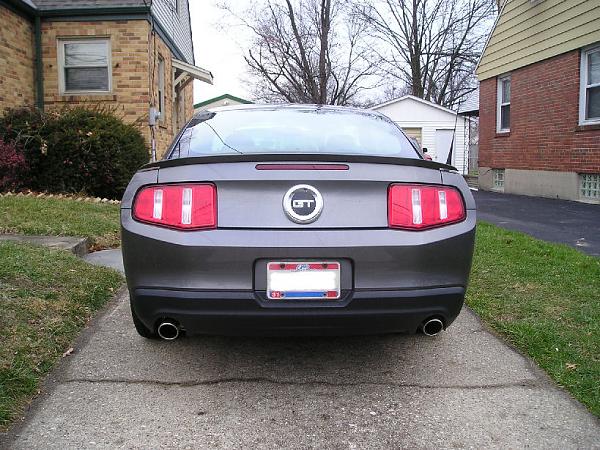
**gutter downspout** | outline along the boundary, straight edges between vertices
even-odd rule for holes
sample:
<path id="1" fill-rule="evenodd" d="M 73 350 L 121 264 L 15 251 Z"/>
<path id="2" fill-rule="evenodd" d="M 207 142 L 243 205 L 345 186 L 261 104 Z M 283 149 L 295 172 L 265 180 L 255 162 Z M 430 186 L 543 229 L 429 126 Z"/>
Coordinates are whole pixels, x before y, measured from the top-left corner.
<path id="1" fill-rule="evenodd" d="M 41 38 L 41 18 L 38 12 L 34 19 L 35 47 L 35 72 L 36 98 L 36 105 L 38 109 L 43 110 L 44 108 L 44 97 L 43 74 L 42 49 Z"/>

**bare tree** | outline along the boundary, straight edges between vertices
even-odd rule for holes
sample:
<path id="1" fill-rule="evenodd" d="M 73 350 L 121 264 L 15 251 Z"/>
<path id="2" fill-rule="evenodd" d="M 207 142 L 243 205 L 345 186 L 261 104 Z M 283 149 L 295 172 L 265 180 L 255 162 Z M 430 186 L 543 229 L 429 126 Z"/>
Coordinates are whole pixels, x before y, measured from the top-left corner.
<path id="1" fill-rule="evenodd" d="M 360 92 L 376 86 L 378 67 L 370 58 L 372 52 L 365 41 L 367 24 L 358 16 L 349 14 L 344 0 L 265 0 L 255 3 L 241 12 L 235 9 L 231 1 L 219 5 L 244 24 L 251 32 L 253 39 L 245 57 L 252 79 L 253 94 L 260 100 L 271 102 L 309 103 L 343 105 L 361 103 Z"/>
<path id="2" fill-rule="evenodd" d="M 398 83 L 386 83 L 374 92 L 364 101 L 358 105 L 365 108 L 369 108 L 397 99 L 406 95 L 411 94 L 411 90 L 406 85 Z"/>
<path id="3" fill-rule="evenodd" d="M 387 75 L 391 78 L 404 83 L 409 88 L 412 95 L 449 107 L 458 106 L 476 86 L 473 72 L 481 53 L 490 24 L 495 12 L 495 2 L 491 0 L 373 0 L 369 2 L 355 3 L 353 7 L 354 14 L 370 25 L 373 33 L 383 43 L 376 49 L 385 63 Z"/>

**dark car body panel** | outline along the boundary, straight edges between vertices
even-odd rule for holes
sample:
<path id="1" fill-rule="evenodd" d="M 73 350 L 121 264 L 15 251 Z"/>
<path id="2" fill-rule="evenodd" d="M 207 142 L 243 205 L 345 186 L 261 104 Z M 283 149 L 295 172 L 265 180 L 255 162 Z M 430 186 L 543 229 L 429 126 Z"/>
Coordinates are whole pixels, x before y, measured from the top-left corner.
<path id="1" fill-rule="evenodd" d="M 381 331 L 414 331 L 425 317 L 442 316 L 448 326 L 460 311 L 471 264 L 474 243 L 475 215 L 473 199 L 462 178 L 456 174 L 419 168 L 391 167 L 391 175 L 384 175 L 377 165 L 353 164 L 347 176 L 360 172 L 360 180 L 340 182 L 343 189 L 328 190 L 327 185 L 340 174 L 315 172 L 282 171 L 268 174 L 274 178 L 270 189 L 251 163 L 225 163 L 217 166 L 191 166 L 163 169 L 159 175 L 156 170 L 141 171 L 134 178 L 124 198 L 122 210 L 122 229 L 124 262 L 133 305 L 148 327 L 153 327 L 160 317 L 171 317 L 189 329 L 210 333 L 250 333 L 313 332 L 331 333 Z M 270 307 L 286 308 L 287 313 L 277 314 L 267 311 L 268 303 L 263 301 L 265 288 L 257 277 L 257 265 L 264 261 L 281 259 L 304 260 L 336 259 L 352 261 L 351 286 L 353 293 L 340 302 L 321 303 L 278 303 Z M 200 231 L 177 231 L 134 221 L 130 207 L 136 189 L 147 184 L 213 180 L 219 195 L 219 229 Z M 464 222 L 420 232 L 388 229 L 386 191 L 392 180 L 453 184 L 459 186 L 469 208 Z M 350 202 L 345 204 L 348 226 L 343 229 L 336 220 L 345 208 L 330 208 L 338 214 L 322 216 L 324 221 L 303 226 L 286 220 L 280 207 L 281 196 L 285 188 L 301 181 L 310 183 L 323 190 L 325 198 L 346 193 L 373 191 L 380 200 L 369 209 L 359 204 L 355 214 L 348 215 L 348 209 L 357 205 Z M 243 195 L 241 185 L 251 193 L 253 182 L 272 194 L 260 197 L 263 204 L 276 203 L 280 217 L 262 215 L 253 195 Z M 335 307 L 339 318 L 333 320 L 332 313 L 318 312 L 323 308 Z M 255 207 L 234 206 L 243 203 L 244 198 Z M 439 294 L 439 289 L 452 289 L 450 294 Z M 230 196 L 231 208 L 221 206 Z M 325 182 L 318 183 L 318 176 L 329 177 Z M 245 179 L 236 187 L 234 178 Z M 250 171 L 243 177 L 239 171 Z"/>
<path id="2" fill-rule="evenodd" d="M 426 318 L 439 317 L 447 327 L 460 313 L 469 276 L 474 245 L 476 220 L 474 200 L 464 179 L 450 166 L 418 159 L 357 155 L 262 155 L 258 154 L 198 157 L 167 160 L 147 165 L 134 176 L 124 195 L 121 206 L 122 239 L 124 263 L 133 311 L 148 329 L 155 329 L 158 322 L 166 318 L 174 320 L 189 332 L 229 334 L 328 334 L 382 332 L 414 332 Z M 139 189 L 146 185 L 208 182 L 217 186 L 217 229 L 189 231 L 170 229 L 136 221 L 132 214 L 132 204 Z M 388 187 L 394 183 L 403 183 L 453 186 L 460 191 L 466 208 L 466 217 L 462 222 L 421 231 L 388 228 Z M 266 265 L 268 261 L 327 261 L 341 261 L 341 298 L 337 300 L 269 300 L 266 295 Z M 282 205 L 283 193 L 296 184 L 309 184 L 321 192 L 325 204 L 318 220 L 307 224 L 294 223 L 286 217 Z M 256 170 L 257 163 L 278 164 L 283 163 L 336 163 L 348 165 L 348 170 Z"/>
<path id="3" fill-rule="evenodd" d="M 269 307 L 259 303 L 252 291 L 239 292 L 138 289 L 132 294 L 136 300 L 136 311 L 141 317 L 150 318 L 162 317 L 175 318 L 186 330 L 199 330 L 207 334 L 238 335 L 327 335 L 388 333 L 395 332 L 413 333 L 424 318 L 433 317 L 445 318 L 447 327 L 457 317 L 463 304 L 464 287 L 401 291 L 358 291 L 346 294 L 342 303 L 324 305 L 286 304 Z M 145 324 L 149 327 L 153 325 L 150 319 Z"/>

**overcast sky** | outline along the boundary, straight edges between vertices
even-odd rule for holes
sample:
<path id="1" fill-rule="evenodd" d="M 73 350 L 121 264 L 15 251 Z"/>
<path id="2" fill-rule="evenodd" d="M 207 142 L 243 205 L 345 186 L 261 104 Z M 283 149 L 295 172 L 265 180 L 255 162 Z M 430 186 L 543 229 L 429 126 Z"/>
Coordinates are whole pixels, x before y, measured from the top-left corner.
<path id="1" fill-rule="evenodd" d="M 212 72 L 214 79 L 214 85 L 209 85 L 195 80 L 194 93 L 194 102 L 202 101 L 225 93 L 244 98 L 249 98 L 249 94 L 241 79 L 246 73 L 246 64 L 243 58 L 243 53 L 238 43 L 243 41 L 242 30 L 238 27 L 221 30 L 225 13 L 217 7 L 215 0 L 189 0 L 196 65 Z"/>

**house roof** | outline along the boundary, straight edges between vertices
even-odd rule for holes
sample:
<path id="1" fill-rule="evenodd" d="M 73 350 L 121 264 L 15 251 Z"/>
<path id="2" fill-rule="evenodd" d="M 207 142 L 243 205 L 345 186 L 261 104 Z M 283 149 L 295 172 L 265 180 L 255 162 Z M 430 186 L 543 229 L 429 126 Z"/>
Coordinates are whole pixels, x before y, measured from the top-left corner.
<path id="1" fill-rule="evenodd" d="M 245 99 L 228 94 L 224 94 L 219 96 L 194 104 L 194 108 L 200 108 L 209 104 L 223 100 L 228 99 L 238 102 L 242 104 L 250 104 L 254 103 L 250 101 Z"/>
<path id="2" fill-rule="evenodd" d="M 464 102 L 462 103 L 458 109 L 458 114 L 460 115 L 473 116 L 477 116 L 479 111 L 479 88 L 478 88 L 471 92 Z"/>
<path id="3" fill-rule="evenodd" d="M 422 99 L 418 97 L 411 95 L 406 95 L 399 98 L 391 100 L 369 108 L 369 109 L 376 110 L 386 106 L 407 100 L 413 100 L 438 109 L 451 114 L 456 114 L 456 111 L 449 109 L 430 101 Z"/>
<path id="4" fill-rule="evenodd" d="M 35 3 L 31 0 L 5 0 L 4 2 L 0 0 L 0 4 L 4 4 L 10 8 L 13 8 L 19 11 L 28 15 L 36 14 L 37 7 Z"/>
<path id="5" fill-rule="evenodd" d="M 40 10 L 55 9 L 77 9 L 100 8 L 115 8 L 137 6 L 145 6 L 144 0 L 33 0 L 33 2 Z M 22 0 L 26 2 L 29 0 Z"/>
<path id="6" fill-rule="evenodd" d="M 182 6 L 177 10 L 172 0 L 7 0 L 8 2 L 29 16 L 39 15 L 43 17 L 65 17 L 69 18 L 80 17 L 84 20 L 99 20 L 103 16 L 111 16 L 113 21 L 121 17 L 128 19 L 132 17 L 150 20 L 151 15 L 154 29 L 172 51 L 177 58 L 189 64 L 194 64 L 194 55 L 191 23 L 188 0 L 179 0 Z"/>
<path id="7" fill-rule="evenodd" d="M 64 10 L 91 9 L 106 9 L 140 7 L 149 8 L 148 0 L 124 0 L 13 0 L 14 3 L 23 5 L 32 9 L 42 11 Z"/>

